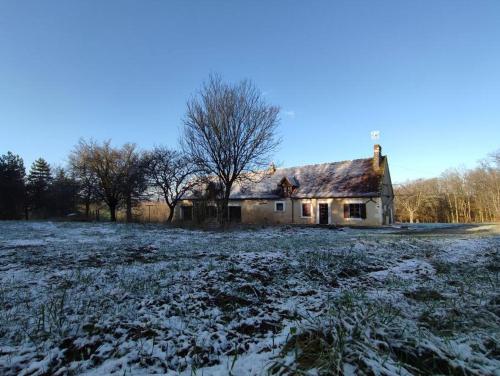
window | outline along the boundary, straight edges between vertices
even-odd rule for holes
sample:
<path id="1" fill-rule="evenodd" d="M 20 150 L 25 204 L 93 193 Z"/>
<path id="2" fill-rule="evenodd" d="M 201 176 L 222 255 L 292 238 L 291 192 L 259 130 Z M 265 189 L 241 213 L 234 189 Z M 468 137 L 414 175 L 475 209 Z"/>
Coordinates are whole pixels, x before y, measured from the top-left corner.
<path id="1" fill-rule="evenodd" d="M 192 219 L 192 206 L 181 206 L 182 214 L 182 219 L 187 221 L 191 221 Z"/>
<path id="2" fill-rule="evenodd" d="M 278 212 L 284 212 L 285 210 L 285 203 L 283 202 L 275 202 L 275 211 Z"/>
<path id="3" fill-rule="evenodd" d="M 290 197 L 292 195 L 293 191 L 293 187 L 287 184 L 283 184 L 281 185 L 282 195 L 284 197 Z"/>
<path id="4" fill-rule="evenodd" d="M 354 203 L 352 204 L 344 204 L 344 218 L 365 219 L 366 217 L 366 204 L 362 203 Z"/>
<path id="5" fill-rule="evenodd" d="M 207 217 L 210 218 L 216 218 L 217 216 L 217 207 L 215 206 L 209 205 L 207 208 Z"/>
<path id="6" fill-rule="evenodd" d="M 311 203 L 302 203 L 302 217 L 310 217 L 312 216 Z"/>
<path id="7" fill-rule="evenodd" d="M 241 221 L 241 207 L 239 206 L 229 206 L 229 216 L 230 222 L 240 223 Z"/>

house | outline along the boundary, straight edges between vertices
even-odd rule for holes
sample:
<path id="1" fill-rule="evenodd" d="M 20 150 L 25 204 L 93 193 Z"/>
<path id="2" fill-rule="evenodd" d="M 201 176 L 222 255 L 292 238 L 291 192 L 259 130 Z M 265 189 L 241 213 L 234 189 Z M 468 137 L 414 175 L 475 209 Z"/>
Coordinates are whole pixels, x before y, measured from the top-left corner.
<path id="1" fill-rule="evenodd" d="M 300 224 L 380 226 L 393 223 L 393 191 L 387 157 L 382 155 L 381 145 L 375 145 L 373 157 L 346 161 L 294 167 L 273 169 L 263 174 L 261 178 L 251 183 L 235 185 L 230 195 L 229 214 L 231 221 L 249 224 Z M 215 203 L 199 195 L 191 194 L 186 197 L 176 209 L 174 219 L 186 221 L 215 218 L 216 214 Z"/>

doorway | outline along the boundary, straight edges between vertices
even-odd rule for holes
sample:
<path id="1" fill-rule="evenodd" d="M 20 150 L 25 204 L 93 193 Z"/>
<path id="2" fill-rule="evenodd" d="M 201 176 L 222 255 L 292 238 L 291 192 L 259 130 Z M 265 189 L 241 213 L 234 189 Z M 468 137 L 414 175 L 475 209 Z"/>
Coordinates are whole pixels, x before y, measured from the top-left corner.
<path id="1" fill-rule="evenodd" d="M 192 211 L 192 206 L 183 206 L 185 205 L 181 206 L 182 215 L 182 219 L 185 221 L 191 221 L 192 219 L 193 209 Z"/>
<path id="2" fill-rule="evenodd" d="M 318 203 L 319 217 L 319 224 L 329 224 L 329 209 L 328 211 L 329 205 L 326 203 L 320 203 L 319 205 Z"/>
<path id="3" fill-rule="evenodd" d="M 241 221 L 241 207 L 239 206 L 229 206 L 229 218 L 230 222 L 235 223 L 240 223 Z"/>

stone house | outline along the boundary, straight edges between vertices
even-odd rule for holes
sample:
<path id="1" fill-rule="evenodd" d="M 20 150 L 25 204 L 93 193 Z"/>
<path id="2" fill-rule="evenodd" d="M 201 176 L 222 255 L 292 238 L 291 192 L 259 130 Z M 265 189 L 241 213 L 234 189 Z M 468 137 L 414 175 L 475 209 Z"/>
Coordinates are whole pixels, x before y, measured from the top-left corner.
<path id="1" fill-rule="evenodd" d="M 373 157 L 339 162 L 275 169 L 262 174 L 262 178 L 255 182 L 244 184 L 236 184 L 231 192 L 229 206 L 229 215 L 232 222 L 239 222 L 247 224 L 304 224 L 367 226 L 379 226 L 393 223 L 393 201 L 394 197 L 387 157 L 381 154 L 382 149 L 380 145 L 375 145 Z M 210 220 L 216 217 L 216 204 L 193 194 L 186 197 L 176 209 L 174 219 L 184 221 L 201 220 Z"/>

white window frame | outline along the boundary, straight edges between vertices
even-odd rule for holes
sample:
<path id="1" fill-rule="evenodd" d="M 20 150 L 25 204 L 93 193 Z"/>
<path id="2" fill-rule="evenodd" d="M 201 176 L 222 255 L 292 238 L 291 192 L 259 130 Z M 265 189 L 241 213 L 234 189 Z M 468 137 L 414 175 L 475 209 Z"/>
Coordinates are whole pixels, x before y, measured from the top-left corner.
<path id="1" fill-rule="evenodd" d="M 313 216 L 313 210 L 312 203 L 310 202 L 302 202 L 300 203 L 301 211 L 301 218 L 312 218 Z M 303 205 L 306 204 L 310 206 L 310 215 L 308 216 L 304 216 L 303 209 Z"/>
<path id="2" fill-rule="evenodd" d="M 286 210 L 286 205 L 285 201 L 275 201 L 274 206 L 274 210 L 275 212 L 284 213 Z M 277 210 L 277 206 L 278 204 L 282 204 L 283 206 L 283 210 Z"/>

